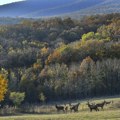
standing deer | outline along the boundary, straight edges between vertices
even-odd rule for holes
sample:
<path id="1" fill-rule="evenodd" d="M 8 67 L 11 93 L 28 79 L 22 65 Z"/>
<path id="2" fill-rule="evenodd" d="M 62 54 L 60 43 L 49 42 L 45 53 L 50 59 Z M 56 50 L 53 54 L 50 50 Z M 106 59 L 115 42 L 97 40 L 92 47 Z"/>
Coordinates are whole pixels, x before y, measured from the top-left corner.
<path id="1" fill-rule="evenodd" d="M 75 111 L 73 112 L 78 112 L 78 108 L 80 104 L 80 103 L 75 104 L 77 105 L 71 105 L 71 102 L 70 104 L 69 102 L 71 113 L 73 109 Z"/>
<path id="2" fill-rule="evenodd" d="M 58 112 L 61 111 L 65 112 L 64 106 L 62 106 L 58 105 L 60 106 L 56 105 L 55 106 Z"/>
<path id="3" fill-rule="evenodd" d="M 105 99 L 102 103 L 97 103 L 97 105 L 96 103 L 97 107 L 101 107 L 101 109 L 103 109 L 106 102 L 105 103 Z"/>
<path id="4" fill-rule="evenodd" d="M 91 113 L 92 111 L 93 110 L 99 111 L 98 106 L 95 104 L 91 104 L 88 102 L 87 104 L 90 110 Z"/>

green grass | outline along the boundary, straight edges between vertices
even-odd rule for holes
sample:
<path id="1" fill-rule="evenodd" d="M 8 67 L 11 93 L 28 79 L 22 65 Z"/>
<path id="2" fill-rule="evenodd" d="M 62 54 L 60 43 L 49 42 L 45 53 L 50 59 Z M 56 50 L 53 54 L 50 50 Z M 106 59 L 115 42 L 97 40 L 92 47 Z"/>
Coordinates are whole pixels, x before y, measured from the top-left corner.
<path id="1" fill-rule="evenodd" d="M 108 111 L 93 112 L 91 113 L 87 111 L 83 112 L 75 113 L 61 114 L 45 115 L 23 115 L 19 116 L 7 117 L 1 117 L 0 120 L 120 120 L 120 110 L 108 110 L 110 111 L 106 110 Z"/>
<path id="2" fill-rule="evenodd" d="M 12 116 L 0 117 L 0 120 L 120 120 L 120 107 L 117 106 L 120 104 L 120 98 L 112 98 L 110 99 L 105 99 L 108 101 L 113 100 L 114 102 L 113 104 L 106 106 L 105 106 L 104 110 L 100 110 L 99 112 L 93 111 L 94 112 L 89 112 L 89 110 L 86 105 L 86 101 L 81 101 L 81 104 L 79 108 L 79 112 L 77 113 L 73 113 L 69 112 L 66 114 L 62 113 L 64 112 L 57 113 L 55 110 L 53 113 L 45 114 L 23 114 L 16 116 Z M 102 99 L 98 99 L 94 100 L 90 100 L 93 102 L 97 102 L 96 103 L 104 100 Z"/>

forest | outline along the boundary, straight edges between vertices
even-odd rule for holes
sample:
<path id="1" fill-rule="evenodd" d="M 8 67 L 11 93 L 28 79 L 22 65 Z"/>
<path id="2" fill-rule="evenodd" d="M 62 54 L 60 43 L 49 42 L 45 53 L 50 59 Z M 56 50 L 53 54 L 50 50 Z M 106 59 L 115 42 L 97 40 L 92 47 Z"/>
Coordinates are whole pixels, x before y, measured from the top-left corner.
<path id="1" fill-rule="evenodd" d="M 4 100 L 1 104 L 13 104 L 14 94 L 21 93 L 23 103 L 35 103 L 55 101 L 66 100 L 89 98 L 94 97 L 120 95 L 120 13 L 115 13 L 113 14 L 101 15 L 87 16 L 79 20 L 68 18 L 57 18 L 59 17 L 40 20 L 34 20 L 25 19 L 16 24 L 6 25 L 0 25 L 0 74 L 4 76 L 7 81 L 7 86 L 5 82 L 5 85 L 7 88 L 3 94 L 5 94 Z"/>

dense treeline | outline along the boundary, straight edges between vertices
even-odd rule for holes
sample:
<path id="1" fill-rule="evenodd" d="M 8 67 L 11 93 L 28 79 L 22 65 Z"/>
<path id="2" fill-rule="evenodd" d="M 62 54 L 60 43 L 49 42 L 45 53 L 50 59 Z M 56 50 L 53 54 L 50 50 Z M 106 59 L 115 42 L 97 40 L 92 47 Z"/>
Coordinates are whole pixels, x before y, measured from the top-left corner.
<path id="1" fill-rule="evenodd" d="M 81 20 L 73 20 L 70 18 L 63 19 L 59 18 L 54 18 L 47 20 L 35 20 L 37 21 L 25 20 L 19 24 L 11 25 L 1 25 L 0 28 L 0 73 L 5 75 L 8 80 L 8 92 L 6 96 L 5 102 L 10 102 L 9 97 L 12 92 L 20 92 L 25 93 L 25 98 L 24 102 L 36 102 L 54 100 L 69 99 L 73 99 L 89 97 L 108 95 L 113 95 L 120 94 L 120 35 L 120 14 L 116 13 L 117 14 L 99 15 L 86 17 Z"/>
<path id="2" fill-rule="evenodd" d="M 12 24 L 12 25 L 21 23 L 21 22 L 25 20 L 29 20 L 33 21 L 36 20 L 32 18 L 28 18 L 16 17 L 15 18 L 9 17 L 0 17 L 0 25 L 8 25 Z"/>

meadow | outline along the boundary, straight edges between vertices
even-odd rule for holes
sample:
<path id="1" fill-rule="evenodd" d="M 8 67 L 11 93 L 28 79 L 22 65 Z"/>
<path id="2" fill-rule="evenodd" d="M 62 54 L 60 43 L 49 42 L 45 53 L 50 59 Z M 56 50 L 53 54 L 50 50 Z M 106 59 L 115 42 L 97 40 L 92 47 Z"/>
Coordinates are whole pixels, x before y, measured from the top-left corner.
<path id="1" fill-rule="evenodd" d="M 81 103 L 79 107 L 79 112 L 76 113 L 72 112 L 72 114 L 69 110 L 67 113 L 63 113 L 62 111 L 58 113 L 53 105 L 54 104 L 52 104 L 48 106 L 46 105 L 39 107 L 39 111 L 42 113 L 43 112 L 44 114 L 19 114 L 15 116 L 8 116 L 0 117 L 0 120 L 120 120 L 120 98 L 109 98 L 111 99 L 106 99 L 106 101 L 112 101 L 114 102 L 109 105 L 105 105 L 104 110 L 99 109 L 101 110 L 97 112 L 96 111 L 90 112 L 86 104 L 86 100 L 82 101 L 75 101 L 71 103 L 73 104 L 77 102 L 80 102 Z M 89 101 L 91 102 L 95 102 L 96 103 L 101 102 L 105 99 L 93 99 Z M 46 109 L 46 114 L 45 112 Z"/>

